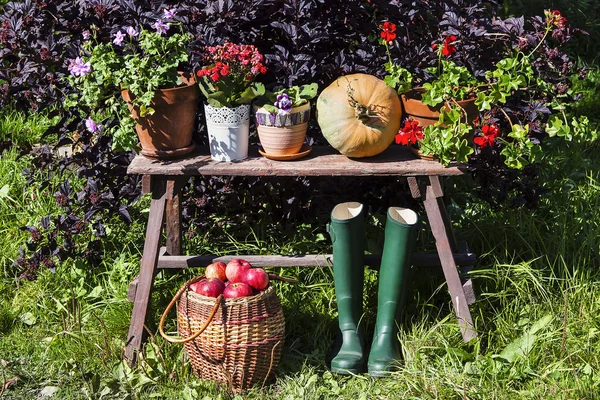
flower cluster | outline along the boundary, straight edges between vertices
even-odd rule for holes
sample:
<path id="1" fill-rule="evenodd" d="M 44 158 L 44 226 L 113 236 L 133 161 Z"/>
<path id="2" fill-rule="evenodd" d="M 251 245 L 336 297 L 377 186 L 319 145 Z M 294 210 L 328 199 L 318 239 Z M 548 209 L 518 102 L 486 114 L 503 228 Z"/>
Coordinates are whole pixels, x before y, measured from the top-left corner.
<path id="1" fill-rule="evenodd" d="M 74 76 L 84 76 L 91 72 L 91 66 L 90 62 L 85 62 L 85 64 L 81 58 L 82 57 L 77 57 L 77 58 L 70 61 L 68 68 L 69 72 Z"/>
<path id="2" fill-rule="evenodd" d="M 405 124 L 398 133 L 395 138 L 396 144 L 407 145 L 412 145 L 417 143 L 417 141 L 423 138 L 423 127 L 419 125 L 419 122 L 415 120 L 410 119 L 405 122 Z"/>
<path id="3" fill-rule="evenodd" d="M 448 35 L 444 40 L 444 42 L 441 46 L 441 54 L 447 57 L 455 53 L 457 50 L 453 43 L 457 40 L 457 37 L 453 35 Z M 431 47 L 435 50 L 436 49 L 438 48 L 438 45 L 434 43 Z"/>
<path id="4" fill-rule="evenodd" d="M 274 106 L 278 108 L 282 113 L 285 113 L 290 112 L 293 106 L 293 103 L 288 94 L 284 93 L 279 95 L 278 94 L 276 101 L 274 102 Z"/>
<path id="5" fill-rule="evenodd" d="M 500 131 L 496 124 L 492 123 L 493 124 L 485 125 L 481 128 L 482 136 L 474 137 L 473 142 L 482 148 L 494 145 L 496 139 L 499 135 Z"/>
<path id="6" fill-rule="evenodd" d="M 549 9 L 544 11 L 544 12 L 546 19 L 546 24 L 548 27 L 555 26 L 558 28 L 562 28 L 564 27 L 567 20 L 562 15 L 559 10 L 549 10 Z"/>
<path id="7" fill-rule="evenodd" d="M 386 42 L 390 42 L 396 38 L 396 24 L 391 23 L 387 21 L 380 26 L 380 28 L 382 31 L 380 35 L 382 39 Z"/>
<path id="8" fill-rule="evenodd" d="M 212 68 L 208 67 L 202 69 L 197 72 L 197 76 L 201 78 L 201 77 L 208 76 L 212 79 L 213 82 L 217 82 L 223 77 L 229 75 L 230 69 L 229 65 L 225 64 L 221 62 L 216 62 Z"/>
<path id="9" fill-rule="evenodd" d="M 219 81 L 222 77 L 229 75 L 230 70 L 234 71 L 236 75 L 242 75 L 248 81 L 252 81 L 257 74 L 266 74 L 267 69 L 263 63 L 264 57 L 253 45 L 239 45 L 227 42 L 224 45 L 207 47 L 208 54 L 206 58 L 212 65 L 200 69 L 197 73 L 198 77 L 208 76 L 215 82 Z"/>

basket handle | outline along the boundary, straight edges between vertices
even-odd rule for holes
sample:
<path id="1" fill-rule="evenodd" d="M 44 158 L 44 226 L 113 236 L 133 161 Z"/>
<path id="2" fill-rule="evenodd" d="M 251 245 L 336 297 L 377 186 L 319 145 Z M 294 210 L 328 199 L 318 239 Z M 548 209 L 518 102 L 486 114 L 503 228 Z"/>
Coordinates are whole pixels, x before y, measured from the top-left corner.
<path id="1" fill-rule="evenodd" d="M 189 290 L 189 286 L 187 285 L 179 290 L 169 304 L 163 313 L 160 320 L 159 325 L 159 332 L 162 337 L 169 342 L 174 343 L 180 343 L 184 344 L 189 342 L 197 338 L 208 326 L 212 321 L 220 305 L 223 296 L 222 294 L 217 297 L 215 301 L 215 304 L 207 320 L 201 328 L 194 334 L 187 338 L 182 338 L 172 337 L 165 334 L 164 329 L 164 323 L 168 314 L 170 310 L 176 302 L 186 289 Z"/>

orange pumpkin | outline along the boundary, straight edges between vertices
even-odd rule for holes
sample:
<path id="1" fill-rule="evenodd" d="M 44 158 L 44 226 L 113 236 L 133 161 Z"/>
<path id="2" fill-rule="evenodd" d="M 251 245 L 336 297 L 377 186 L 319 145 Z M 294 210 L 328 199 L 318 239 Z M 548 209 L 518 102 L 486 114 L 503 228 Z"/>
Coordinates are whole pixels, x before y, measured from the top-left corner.
<path id="1" fill-rule="evenodd" d="M 367 157 L 376 155 L 384 151 L 393 141 L 399 130 L 402 113 L 401 103 L 395 90 L 385 84 L 385 82 L 373 76 L 365 74 L 354 74 L 339 78 L 324 90 L 317 99 L 317 120 L 324 136 L 331 145 L 341 153 L 349 157 Z"/>

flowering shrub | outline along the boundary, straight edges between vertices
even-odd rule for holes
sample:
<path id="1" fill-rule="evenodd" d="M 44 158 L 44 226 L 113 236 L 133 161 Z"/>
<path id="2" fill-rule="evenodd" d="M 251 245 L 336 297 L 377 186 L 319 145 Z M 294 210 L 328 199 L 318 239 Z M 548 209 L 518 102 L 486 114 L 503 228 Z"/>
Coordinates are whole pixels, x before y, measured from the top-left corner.
<path id="1" fill-rule="evenodd" d="M 208 103 L 214 107 L 235 107 L 242 104 L 248 104 L 255 98 L 265 93 L 264 85 L 253 81 L 260 74 L 266 74 L 267 70 L 263 63 L 264 59 L 263 55 L 252 45 L 239 45 L 228 42 L 219 46 L 207 46 L 204 60 L 210 65 L 203 67 L 197 71 L 200 89 L 207 99 Z"/>

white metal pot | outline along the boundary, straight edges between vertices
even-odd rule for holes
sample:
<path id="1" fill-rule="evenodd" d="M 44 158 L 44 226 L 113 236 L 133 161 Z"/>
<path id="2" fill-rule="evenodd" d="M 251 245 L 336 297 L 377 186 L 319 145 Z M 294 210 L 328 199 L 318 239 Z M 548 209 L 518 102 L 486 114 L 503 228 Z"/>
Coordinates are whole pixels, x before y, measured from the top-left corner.
<path id="1" fill-rule="evenodd" d="M 218 161 L 234 161 L 246 159 L 248 155 L 250 105 L 246 104 L 233 108 L 226 107 L 216 108 L 204 103 L 205 113 L 206 117 L 210 151 L 212 159 Z"/>

